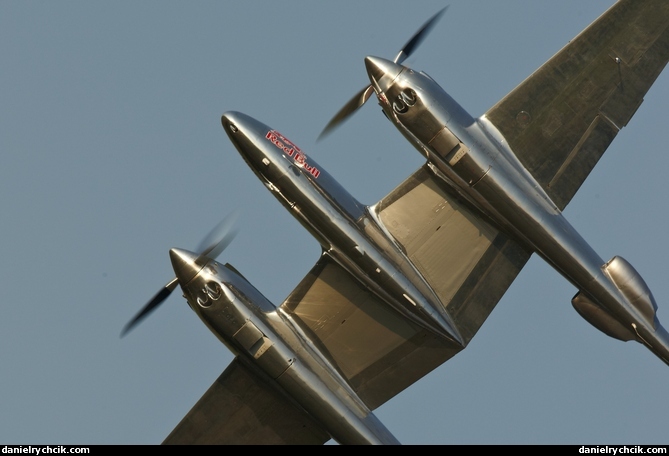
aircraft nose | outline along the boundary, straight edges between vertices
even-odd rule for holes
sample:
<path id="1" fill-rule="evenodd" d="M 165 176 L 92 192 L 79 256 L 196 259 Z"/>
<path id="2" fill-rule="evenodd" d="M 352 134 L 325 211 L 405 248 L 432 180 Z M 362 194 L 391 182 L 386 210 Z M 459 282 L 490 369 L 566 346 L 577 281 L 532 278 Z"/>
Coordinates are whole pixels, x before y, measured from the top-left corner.
<path id="1" fill-rule="evenodd" d="M 221 118 L 221 122 L 224 129 L 232 141 L 237 144 L 245 139 L 252 141 L 265 136 L 270 129 L 268 126 L 249 116 L 240 112 L 232 111 L 228 111 L 223 114 Z"/>
<path id="2" fill-rule="evenodd" d="M 221 120 L 222 125 L 225 131 L 229 134 L 238 132 L 240 128 L 243 128 L 243 118 L 244 116 L 237 112 L 230 111 L 223 114 Z"/>
<path id="3" fill-rule="evenodd" d="M 240 112 L 233 111 L 229 111 L 222 114 L 221 121 L 223 127 L 230 137 L 240 132 L 242 135 L 252 137 L 257 135 L 264 136 L 269 127 L 249 116 Z"/>
<path id="4" fill-rule="evenodd" d="M 202 269 L 203 265 L 198 264 L 198 255 L 182 249 L 172 248 L 169 252 L 172 265 L 176 276 L 180 284 L 185 285 L 189 283 L 200 271 Z"/>
<path id="5" fill-rule="evenodd" d="M 365 65 L 370 81 L 378 91 L 384 92 L 391 86 L 393 82 L 403 69 L 403 67 L 391 61 L 379 57 L 367 56 L 365 59 Z"/>
<path id="6" fill-rule="evenodd" d="M 267 154 L 266 149 L 264 148 L 266 141 L 263 140 L 271 129 L 266 125 L 249 116 L 239 112 L 230 111 L 223 114 L 221 120 L 222 125 L 228 137 L 237 150 L 254 169 L 260 167 Z"/>

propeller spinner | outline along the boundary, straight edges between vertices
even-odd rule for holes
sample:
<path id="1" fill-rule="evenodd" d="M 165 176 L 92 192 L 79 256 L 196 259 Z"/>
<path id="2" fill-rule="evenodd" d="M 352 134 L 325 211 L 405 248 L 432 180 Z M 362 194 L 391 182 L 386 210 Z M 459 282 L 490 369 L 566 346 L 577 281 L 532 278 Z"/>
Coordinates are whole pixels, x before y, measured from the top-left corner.
<path id="1" fill-rule="evenodd" d="M 239 213 L 236 211 L 229 215 L 216 226 L 209 233 L 200 243 L 196 251 L 198 255 L 196 262 L 204 264 L 207 261 L 200 261 L 204 258 L 216 259 L 232 241 L 237 233 L 236 223 Z M 123 337 L 150 313 L 167 299 L 180 282 L 176 277 L 171 280 L 152 297 L 148 302 L 124 327 L 120 336 Z"/>
<path id="2" fill-rule="evenodd" d="M 373 92 L 373 88 L 371 84 L 360 91 L 347 103 L 343 107 L 330 121 L 319 135 L 318 140 L 319 141 L 336 129 L 358 110 L 369 99 Z M 430 18 L 407 42 L 398 53 L 393 62 L 401 65 L 418 47 L 448 8 L 448 6 L 446 6 Z"/>

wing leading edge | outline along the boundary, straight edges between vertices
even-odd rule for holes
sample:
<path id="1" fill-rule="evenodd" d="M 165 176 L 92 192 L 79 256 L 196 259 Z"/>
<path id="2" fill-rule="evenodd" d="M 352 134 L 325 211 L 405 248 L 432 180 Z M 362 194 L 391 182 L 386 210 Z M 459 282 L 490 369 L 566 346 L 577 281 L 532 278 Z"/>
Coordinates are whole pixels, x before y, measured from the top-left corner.
<path id="1" fill-rule="evenodd" d="M 620 0 L 516 88 L 488 111 L 485 115 L 499 130 L 522 163 L 544 188 L 561 210 L 567 205 L 622 127 L 627 124 L 642 102 L 645 95 L 669 60 L 669 3 L 665 0 Z"/>

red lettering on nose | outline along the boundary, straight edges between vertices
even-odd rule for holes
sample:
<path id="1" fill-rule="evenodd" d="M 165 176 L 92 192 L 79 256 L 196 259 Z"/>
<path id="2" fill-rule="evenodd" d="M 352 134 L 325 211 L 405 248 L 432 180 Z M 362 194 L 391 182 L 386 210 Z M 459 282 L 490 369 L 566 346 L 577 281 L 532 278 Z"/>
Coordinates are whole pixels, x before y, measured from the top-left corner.
<path id="1" fill-rule="evenodd" d="M 281 134 L 273 130 L 267 132 L 266 139 L 289 156 L 293 158 L 297 164 L 304 167 L 310 174 L 316 178 L 320 175 L 320 171 L 314 167 L 307 164 L 307 156 L 301 152 L 299 148 Z"/>

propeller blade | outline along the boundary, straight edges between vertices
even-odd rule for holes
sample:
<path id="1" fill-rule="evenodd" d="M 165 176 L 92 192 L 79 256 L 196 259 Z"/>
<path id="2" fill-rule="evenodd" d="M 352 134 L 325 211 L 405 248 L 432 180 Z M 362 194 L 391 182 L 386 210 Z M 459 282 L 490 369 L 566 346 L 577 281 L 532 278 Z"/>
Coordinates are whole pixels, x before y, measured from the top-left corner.
<path id="1" fill-rule="evenodd" d="M 403 47 L 393 61 L 398 64 L 402 64 L 415 50 L 422 42 L 443 14 L 448 9 L 448 5 L 429 19 L 412 37 Z"/>
<path id="2" fill-rule="evenodd" d="M 373 93 L 373 89 L 371 85 L 369 85 L 361 90 L 331 119 L 319 136 L 317 140 L 319 141 L 330 133 L 344 122 L 362 106 L 363 106 Z"/>
<path id="3" fill-rule="evenodd" d="M 153 298 L 141 309 L 131 321 L 126 324 L 122 331 L 120 336 L 123 337 L 168 297 L 178 284 L 177 278 L 174 278 L 155 294 Z"/>
<path id="4" fill-rule="evenodd" d="M 201 242 L 196 251 L 201 257 L 205 256 L 212 259 L 217 258 L 222 252 L 232 241 L 237 234 L 236 223 L 239 216 L 239 211 L 237 210 L 231 213 L 216 226 L 209 233 Z M 174 278 L 155 294 L 149 301 L 135 316 L 131 321 L 126 324 L 121 333 L 121 337 L 123 337 L 150 313 L 167 299 L 179 283 L 177 278 Z"/>
<path id="5" fill-rule="evenodd" d="M 333 117 L 320 134 L 316 140 L 319 141 L 329 134 L 343 123 L 359 109 L 369 99 L 373 92 L 373 86 L 369 85 L 360 91 Z M 403 47 L 396 56 L 394 62 L 401 65 L 417 48 L 422 42 L 440 18 L 448 8 L 447 5 L 430 18 L 411 38 Z"/>
<path id="6" fill-rule="evenodd" d="M 224 219 L 215 227 L 210 232 L 201 242 L 195 251 L 201 256 L 206 256 L 212 259 L 216 259 L 228 245 L 232 242 L 238 231 L 236 227 L 237 220 L 239 216 L 239 210 L 235 210 Z"/>

